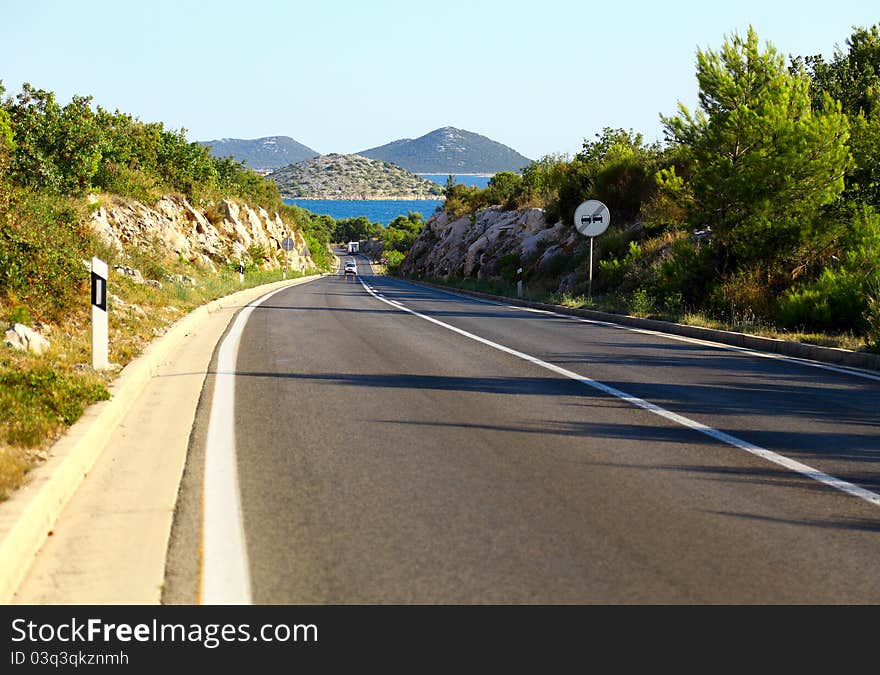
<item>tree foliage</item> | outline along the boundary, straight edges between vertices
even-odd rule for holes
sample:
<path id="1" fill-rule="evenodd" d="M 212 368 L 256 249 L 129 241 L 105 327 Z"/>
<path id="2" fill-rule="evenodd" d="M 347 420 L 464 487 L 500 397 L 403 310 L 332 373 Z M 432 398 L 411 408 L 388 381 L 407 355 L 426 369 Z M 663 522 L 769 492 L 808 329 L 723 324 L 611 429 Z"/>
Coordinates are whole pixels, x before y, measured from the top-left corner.
<path id="1" fill-rule="evenodd" d="M 160 123 L 145 123 L 118 111 L 111 113 L 98 106 L 93 109 L 92 97 L 76 96 L 63 107 L 52 92 L 38 89 L 25 82 L 18 96 L 8 98 L 0 103 L 0 142 L 11 154 L 7 173 L 13 185 L 58 195 L 80 196 L 91 190 L 103 191 L 150 201 L 168 192 L 177 192 L 198 203 L 221 197 L 236 197 L 270 209 L 277 209 L 281 202 L 276 185 L 233 160 L 212 158 L 208 149 L 195 142 L 187 142 L 184 129 L 168 130 Z"/>
<path id="2" fill-rule="evenodd" d="M 422 214 L 418 212 L 409 212 L 408 214 L 399 216 L 391 221 L 381 234 L 381 239 L 383 243 L 383 251 L 387 252 L 394 251 L 404 253 L 410 250 L 413 244 L 425 225 Z"/>
<path id="3" fill-rule="evenodd" d="M 785 69 L 783 59 L 770 44 L 761 52 L 757 34 L 750 28 L 745 38 L 735 35 L 726 41 L 720 51 L 697 51 L 700 110 L 693 114 L 681 104 L 677 117 L 662 118 L 670 141 L 686 149 L 691 166 L 692 220 L 711 228 L 731 267 L 794 253 L 821 218 L 821 208 L 835 200 L 844 188 L 844 173 L 849 164 L 848 125 L 839 103 L 826 95 L 815 110 L 811 104 L 808 78 Z"/>
<path id="4" fill-rule="evenodd" d="M 332 233 L 333 241 L 338 242 L 359 241 L 380 236 L 382 232 L 382 226 L 380 223 L 372 222 L 365 216 L 360 216 L 356 217 L 336 220 Z"/>
<path id="5" fill-rule="evenodd" d="M 854 161 L 846 175 L 846 197 L 864 204 L 880 205 L 880 28 L 876 25 L 869 29 L 859 28 L 847 39 L 846 50 L 837 49 L 832 59 L 826 62 L 821 55 L 795 59 L 792 65 L 793 70 L 806 72 L 811 80 L 811 91 L 814 109 L 819 107 L 827 95 L 840 102 L 844 113 L 848 116 L 851 130 L 850 147 Z"/>

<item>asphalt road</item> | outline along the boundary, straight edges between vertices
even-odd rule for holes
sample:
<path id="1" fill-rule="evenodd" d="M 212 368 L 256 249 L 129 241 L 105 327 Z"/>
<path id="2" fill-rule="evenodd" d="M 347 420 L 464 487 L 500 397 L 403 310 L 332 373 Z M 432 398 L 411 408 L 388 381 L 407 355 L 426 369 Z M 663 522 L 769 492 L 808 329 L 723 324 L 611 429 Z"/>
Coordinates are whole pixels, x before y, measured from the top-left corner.
<path id="1" fill-rule="evenodd" d="M 469 299 L 373 275 L 362 257 L 360 279 L 338 275 L 280 292 L 253 310 L 243 330 L 233 372 L 209 376 L 196 419 L 170 550 L 164 602 L 197 602 L 212 562 L 201 563 L 203 482 L 212 395 L 234 379 L 234 446 L 238 492 L 224 501 L 240 503 L 248 601 L 261 604 L 388 603 L 593 603 L 878 604 L 880 594 L 880 379 L 631 330 Z M 236 520 L 212 515 L 206 506 L 204 522 Z"/>

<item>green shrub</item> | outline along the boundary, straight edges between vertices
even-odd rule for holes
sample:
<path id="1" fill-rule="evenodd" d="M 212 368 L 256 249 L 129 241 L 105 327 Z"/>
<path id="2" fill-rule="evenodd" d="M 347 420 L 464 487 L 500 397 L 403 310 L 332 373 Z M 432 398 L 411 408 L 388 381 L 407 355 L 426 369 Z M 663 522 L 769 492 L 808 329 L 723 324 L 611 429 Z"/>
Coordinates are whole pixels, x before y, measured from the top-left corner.
<path id="1" fill-rule="evenodd" d="M 655 302 L 653 298 L 645 288 L 639 288 L 632 293 L 627 304 L 630 311 L 634 316 L 646 317 L 652 315 L 655 311 Z"/>
<path id="2" fill-rule="evenodd" d="M 694 241 L 682 232 L 671 244 L 665 257 L 659 261 L 656 274 L 652 280 L 652 288 L 658 297 L 666 297 L 680 293 L 684 305 L 698 307 L 706 305 L 716 273 L 716 251 L 710 245 Z"/>
<path id="3" fill-rule="evenodd" d="M 8 322 L 12 324 L 20 323 L 27 325 L 31 325 L 33 321 L 29 310 L 24 306 L 15 306 L 9 314 L 8 318 Z"/>
<path id="4" fill-rule="evenodd" d="M 604 287 L 611 288 L 617 288 L 629 286 L 639 283 L 641 275 L 639 270 L 643 257 L 642 248 L 634 241 L 629 241 L 626 255 L 621 259 L 616 257 L 606 260 L 601 260 L 598 265 L 603 274 L 602 282 Z M 630 283 L 626 284 L 629 278 Z"/>
<path id="5" fill-rule="evenodd" d="M 405 254 L 403 252 L 392 249 L 383 253 L 386 260 L 386 269 L 392 273 L 396 271 L 405 258 Z"/>
<path id="6" fill-rule="evenodd" d="M 141 170 L 109 162 L 104 162 L 96 175 L 96 184 L 105 192 L 128 197 L 148 205 L 153 204 L 161 198 L 163 190 L 155 177 Z"/>
<path id="7" fill-rule="evenodd" d="M 878 287 L 868 296 L 867 303 L 867 309 L 865 315 L 865 322 L 866 326 L 865 337 L 866 344 L 871 351 L 880 353 L 880 287 Z"/>
<path id="8" fill-rule="evenodd" d="M 869 309 L 863 278 L 845 270 L 824 269 L 816 281 L 800 288 L 787 291 L 779 301 L 779 320 L 782 325 L 789 328 L 803 328 L 815 330 L 846 331 L 851 330 L 860 333 L 866 330 L 869 322 L 865 319 Z"/>
<path id="9" fill-rule="evenodd" d="M 87 303 L 88 271 L 81 261 L 89 259 L 88 245 L 91 236 L 81 225 L 81 209 L 72 201 L 20 189 L 13 193 L 7 214 L 0 211 L 0 295 L 10 300 L 11 305 L 25 305 L 35 320 L 60 320 L 68 309 L 78 303 Z"/>

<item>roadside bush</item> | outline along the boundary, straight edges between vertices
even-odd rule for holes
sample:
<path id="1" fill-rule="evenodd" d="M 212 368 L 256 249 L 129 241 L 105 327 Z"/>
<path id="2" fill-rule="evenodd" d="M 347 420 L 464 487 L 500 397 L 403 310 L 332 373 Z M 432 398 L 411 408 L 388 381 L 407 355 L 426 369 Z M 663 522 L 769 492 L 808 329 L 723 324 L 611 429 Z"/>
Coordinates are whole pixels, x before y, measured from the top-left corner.
<path id="1" fill-rule="evenodd" d="M 627 254 L 631 240 L 629 233 L 619 228 L 613 226 L 595 240 L 597 259 L 604 259 L 623 258 Z"/>
<path id="2" fill-rule="evenodd" d="M 626 254 L 622 258 L 614 257 L 610 259 L 599 261 L 598 266 L 603 273 L 602 282 L 603 287 L 617 288 L 625 290 L 633 288 L 638 284 L 641 277 L 641 269 L 643 254 L 641 247 L 634 241 L 629 241 Z"/>
<path id="3" fill-rule="evenodd" d="M 698 307 L 706 305 L 716 272 L 716 251 L 710 245 L 692 240 L 687 234 L 681 232 L 676 234 L 667 254 L 660 262 L 653 283 L 654 290 L 658 297 L 668 297 L 679 293 L 685 306 Z"/>
<path id="4" fill-rule="evenodd" d="M 771 274 L 763 268 L 756 266 L 738 271 L 725 277 L 713 287 L 709 299 L 710 307 L 716 312 L 733 320 L 746 315 L 753 317 L 772 317 L 775 306 L 773 291 L 775 284 Z"/>
<path id="5" fill-rule="evenodd" d="M 868 296 L 867 309 L 865 316 L 866 330 L 866 335 L 865 339 L 868 349 L 873 352 L 880 353 L 880 285 Z"/>
<path id="6" fill-rule="evenodd" d="M 132 198 L 147 205 L 155 204 L 161 197 L 163 193 L 162 189 L 155 177 L 138 169 L 133 169 L 126 166 L 105 161 L 99 169 L 96 175 L 96 182 L 103 191 Z"/>
<path id="7" fill-rule="evenodd" d="M 793 289 L 786 292 L 779 301 L 779 321 L 784 327 L 834 331 L 847 330 L 855 330 L 860 333 L 868 328 L 866 316 L 869 310 L 868 301 L 863 288 L 863 279 L 859 276 L 842 269 L 838 270 L 825 269 L 816 281 L 799 289 Z"/>
<path id="8" fill-rule="evenodd" d="M 73 304 L 87 302 L 88 269 L 81 262 L 89 259 L 88 243 L 90 234 L 84 231 L 81 221 L 81 207 L 72 201 L 19 189 L 14 192 L 7 213 L 0 213 L 0 295 L 5 296 L 9 305 L 25 305 L 35 320 L 60 320 Z"/>
<path id="9" fill-rule="evenodd" d="M 396 250 L 390 250 L 383 253 L 386 260 L 386 268 L 389 273 L 394 273 L 398 268 L 405 258 L 405 254 Z"/>
<path id="10" fill-rule="evenodd" d="M 652 315 L 656 310 L 654 298 L 649 293 L 646 289 L 640 288 L 633 291 L 627 303 L 630 313 L 635 316 L 644 317 Z"/>
<path id="11" fill-rule="evenodd" d="M 490 180 L 485 191 L 487 200 L 491 204 L 497 204 L 508 210 L 515 207 L 515 198 L 517 194 L 522 188 L 522 178 L 519 174 L 508 171 L 504 171 L 495 174 Z"/>

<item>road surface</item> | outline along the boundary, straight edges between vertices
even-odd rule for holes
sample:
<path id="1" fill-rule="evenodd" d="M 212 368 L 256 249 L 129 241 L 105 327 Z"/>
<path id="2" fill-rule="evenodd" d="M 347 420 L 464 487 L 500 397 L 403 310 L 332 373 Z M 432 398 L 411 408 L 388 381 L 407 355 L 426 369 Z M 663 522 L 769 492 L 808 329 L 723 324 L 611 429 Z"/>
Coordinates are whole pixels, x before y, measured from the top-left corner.
<path id="1" fill-rule="evenodd" d="M 218 351 L 199 406 L 170 549 L 164 601 L 277 604 L 370 603 L 760 603 L 880 603 L 880 378 L 771 358 L 702 343 L 465 298 L 373 274 L 361 255 L 359 277 L 333 276 L 275 294 L 250 312 L 236 353 Z"/>

